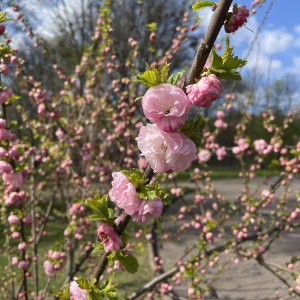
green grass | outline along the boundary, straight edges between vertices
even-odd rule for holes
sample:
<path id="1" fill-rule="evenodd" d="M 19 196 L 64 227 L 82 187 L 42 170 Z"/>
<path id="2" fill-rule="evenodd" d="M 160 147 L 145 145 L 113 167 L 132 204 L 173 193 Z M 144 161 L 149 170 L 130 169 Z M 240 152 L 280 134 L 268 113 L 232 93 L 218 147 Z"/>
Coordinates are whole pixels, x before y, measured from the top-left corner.
<path id="1" fill-rule="evenodd" d="M 149 260 L 148 244 L 146 240 L 142 239 L 134 249 L 134 254 L 137 258 L 140 266 L 136 274 L 131 274 L 126 272 L 116 271 L 113 282 L 118 284 L 117 292 L 118 290 L 119 299 L 124 299 L 133 292 L 151 279 L 152 271 Z M 44 274 L 43 264 L 48 250 L 55 248 L 57 239 L 63 240 L 63 231 L 65 227 L 64 220 L 56 219 L 48 222 L 46 227 L 47 235 L 42 238 L 39 244 L 39 263 L 38 267 L 39 277 L 39 288 L 42 289 L 45 287 L 48 277 Z M 54 292 L 59 290 L 66 277 L 66 267 L 62 272 L 58 272 L 56 276 L 51 279 L 48 291 L 50 292 Z M 2 258 L 0 261 L 0 277 L 2 280 L 6 280 L 7 272 L 5 271 L 5 267 L 8 263 L 7 257 L 4 251 L 0 253 Z M 84 266 L 84 273 L 79 273 L 75 276 L 88 279 L 91 274 L 93 273 L 94 269 L 89 268 L 89 263 L 88 260 Z M 128 227 L 128 231 L 131 233 L 136 232 L 136 225 L 131 222 Z M 33 291 L 33 282 L 32 278 L 28 278 L 28 284 L 29 290 Z M 4 237 L 3 234 L 0 238 L 1 249 L 4 250 Z M 13 266 L 12 270 L 19 274 L 18 266 Z M 53 295 L 48 293 L 46 299 L 53 300 Z M 13 248 L 16 250 L 17 242 L 13 241 Z M 11 254 L 11 257 L 20 252 L 17 250 Z M 96 265 L 98 258 L 94 257 Z M 94 227 L 95 236 L 96 238 L 96 230 Z M 93 229 L 91 228 L 91 234 L 93 234 Z M 79 257 L 78 253 L 75 257 Z"/>

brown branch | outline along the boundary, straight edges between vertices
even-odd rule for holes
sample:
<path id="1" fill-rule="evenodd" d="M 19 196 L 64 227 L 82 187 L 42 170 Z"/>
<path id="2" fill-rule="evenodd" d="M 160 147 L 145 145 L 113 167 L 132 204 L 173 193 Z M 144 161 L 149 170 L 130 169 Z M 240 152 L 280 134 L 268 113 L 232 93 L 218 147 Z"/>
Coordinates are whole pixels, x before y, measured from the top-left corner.
<path id="1" fill-rule="evenodd" d="M 222 27 L 224 23 L 226 15 L 230 7 L 232 0 L 221 0 L 216 9 L 214 13 L 208 28 L 207 34 L 204 36 L 203 41 L 199 48 L 197 52 L 189 73 L 186 81 L 184 87 L 189 84 L 194 83 L 196 78 L 200 77 L 200 74 L 205 64 L 209 54 Z M 107 256 L 110 253 L 105 253 L 101 258 L 95 271 L 93 277 L 97 282 L 104 271 L 108 263 Z M 130 216 L 126 216 L 122 222 L 118 225 L 117 232 L 120 236 L 121 235 L 132 218 Z M 143 177 L 145 179 L 149 182 L 154 174 L 152 168 L 148 165 Z"/>
<path id="2" fill-rule="evenodd" d="M 198 49 L 184 85 L 184 91 L 186 86 L 195 83 L 195 79 L 200 78 L 201 72 L 203 69 L 213 46 L 220 31 L 223 25 L 228 11 L 233 0 L 220 0 L 219 4 L 218 4 L 212 17 L 206 33 L 200 46 Z"/>

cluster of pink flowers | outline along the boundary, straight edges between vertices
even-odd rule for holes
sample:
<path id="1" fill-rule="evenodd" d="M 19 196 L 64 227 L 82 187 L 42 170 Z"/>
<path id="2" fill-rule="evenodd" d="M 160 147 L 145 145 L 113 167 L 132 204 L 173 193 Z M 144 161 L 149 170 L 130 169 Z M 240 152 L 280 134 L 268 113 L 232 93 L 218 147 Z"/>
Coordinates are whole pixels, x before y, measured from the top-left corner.
<path id="1" fill-rule="evenodd" d="M 156 197 L 152 200 L 145 200 L 138 197 L 135 186 L 125 175 L 120 172 L 115 172 L 111 175 L 113 176 L 112 187 L 109 192 L 109 196 L 112 202 L 114 202 L 119 208 L 123 209 L 128 215 L 132 216 L 134 221 L 140 223 L 147 223 L 150 218 L 151 217 L 155 218 L 160 216 L 162 212 L 163 208 L 163 204 L 162 200 L 158 197 Z"/>
<path id="2" fill-rule="evenodd" d="M 232 148 L 232 152 L 235 154 L 239 154 L 245 151 L 249 148 L 250 145 L 249 144 L 246 140 L 247 139 L 241 138 L 237 141 L 237 146 L 236 146 Z"/>
<path id="3" fill-rule="evenodd" d="M 138 147 L 151 166 L 154 172 L 182 171 L 190 166 L 192 161 L 196 158 L 196 146 L 190 139 L 183 134 L 177 131 L 185 123 L 188 112 L 189 113 L 191 106 L 189 99 L 185 94 L 182 89 L 170 84 L 160 84 L 160 85 L 149 88 L 142 100 L 142 105 L 145 116 L 153 123 L 141 128 L 137 140 Z"/>
<path id="4" fill-rule="evenodd" d="M 226 32 L 228 33 L 232 33 L 242 26 L 247 22 L 247 17 L 249 17 L 249 10 L 244 6 L 240 6 L 235 9 L 230 17 L 226 22 L 224 27 Z"/>
<path id="5" fill-rule="evenodd" d="M 267 143 L 265 140 L 261 139 L 257 140 L 255 140 L 254 143 L 254 147 L 257 152 L 262 155 L 266 155 L 270 153 L 273 149 L 273 146 L 268 144 Z"/>
<path id="6" fill-rule="evenodd" d="M 27 170 L 26 168 L 21 171 L 15 171 L 15 167 L 23 158 L 20 154 L 18 149 L 17 142 L 15 135 L 6 129 L 6 122 L 4 119 L 0 119 L 0 141 L 9 142 L 7 147 L 0 147 L 0 172 L 3 181 L 7 186 L 4 192 L 4 198 L 3 196 L 4 203 L 8 206 L 14 206 L 19 207 L 23 205 L 26 198 L 26 191 L 19 190 L 25 182 L 27 175 Z"/>
<path id="7" fill-rule="evenodd" d="M 61 252 L 57 251 L 49 250 L 47 256 L 48 258 L 49 259 L 44 262 L 44 270 L 46 275 L 49 276 L 54 276 L 55 272 L 59 271 L 64 267 L 66 263 L 67 257 L 65 252 Z"/>

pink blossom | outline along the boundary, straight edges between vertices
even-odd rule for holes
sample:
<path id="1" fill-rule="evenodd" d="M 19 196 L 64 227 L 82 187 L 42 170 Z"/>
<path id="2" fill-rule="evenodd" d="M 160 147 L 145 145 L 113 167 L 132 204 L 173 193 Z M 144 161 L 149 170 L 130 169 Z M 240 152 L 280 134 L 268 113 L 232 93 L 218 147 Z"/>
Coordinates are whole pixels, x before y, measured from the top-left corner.
<path id="1" fill-rule="evenodd" d="M 13 240 L 14 239 L 19 239 L 21 236 L 22 235 L 18 232 L 13 232 L 11 236 Z"/>
<path id="2" fill-rule="evenodd" d="M 190 100 L 195 106 L 200 107 L 207 108 L 211 106 L 213 102 L 214 101 L 218 98 L 222 91 L 222 86 L 220 80 L 213 74 L 211 74 L 207 77 L 202 77 L 199 81 L 199 82 L 195 84 L 189 85 L 186 88 L 187 93 Z"/>
<path id="3" fill-rule="evenodd" d="M 9 224 L 14 225 L 19 224 L 20 220 L 19 219 L 16 215 L 10 215 L 7 220 L 8 220 Z"/>
<path id="4" fill-rule="evenodd" d="M 237 146 L 236 146 L 232 148 L 232 152 L 235 154 L 239 154 L 241 151 L 239 147 Z"/>
<path id="5" fill-rule="evenodd" d="M 4 91 L 0 93 L 0 103 L 6 103 L 6 101 L 11 97 Z"/>
<path id="6" fill-rule="evenodd" d="M 21 206 L 19 205 L 23 202 L 20 200 L 22 200 L 17 192 L 13 192 L 9 193 L 10 194 L 4 196 L 5 204 L 9 206 L 15 205 L 17 206 Z"/>
<path id="7" fill-rule="evenodd" d="M 15 172 L 11 173 L 4 173 L 2 177 L 4 182 L 9 185 L 11 185 L 17 188 L 21 187 L 21 186 L 25 181 L 23 176 L 21 172 Z"/>
<path id="8" fill-rule="evenodd" d="M 113 251 L 117 251 L 123 244 L 122 240 L 121 239 L 117 234 L 113 227 L 107 224 L 104 223 L 100 225 L 97 231 L 97 233 L 100 239 L 103 243 L 104 248 L 105 252 Z"/>
<path id="9" fill-rule="evenodd" d="M 300 275 L 299 275 L 296 280 L 296 287 L 297 291 L 300 291 Z"/>
<path id="10" fill-rule="evenodd" d="M 18 244 L 18 249 L 22 251 L 26 249 L 27 246 L 25 242 L 22 242 Z"/>
<path id="11" fill-rule="evenodd" d="M 18 263 L 18 257 L 12 257 L 11 262 L 12 265 L 17 265 Z"/>
<path id="12" fill-rule="evenodd" d="M 29 266 L 29 262 L 27 261 L 20 261 L 18 265 L 19 268 L 24 270 L 28 269 Z"/>
<path id="13" fill-rule="evenodd" d="M 4 128 L 1 128 L 0 126 L 0 141 L 9 140 L 12 136 L 10 132 Z"/>
<path id="14" fill-rule="evenodd" d="M 13 167 L 8 163 L 4 161 L 0 161 L 0 174 L 7 173 L 9 173 L 13 171 Z"/>
<path id="15" fill-rule="evenodd" d="M 151 166 L 154 172 L 166 172 L 172 170 L 178 172 L 185 170 L 190 166 L 192 161 L 196 159 L 196 154 L 197 150 L 195 144 L 187 137 L 183 134 L 178 132 L 165 132 L 161 130 L 155 124 L 148 124 L 147 126 L 143 126 L 140 130 L 138 137 L 136 138 L 139 150 L 143 153 L 140 154 L 144 156 Z"/>
<path id="16" fill-rule="evenodd" d="M 163 204 L 162 200 L 158 197 L 156 197 L 152 200 L 143 200 L 140 206 L 138 211 L 132 216 L 134 222 L 143 223 L 147 223 L 150 217 L 151 217 L 155 218 L 160 216 L 162 212 L 163 208 Z"/>
<path id="17" fill-rule="evenodd" d="M 172 132 L 177 130 L 185 123 L 186 117 L 190 109 L 191 105 L 188 98 L 181 88 L 179 88 L 173 85 L 164 83 L 157 86 L 152 87 L 148 89 L 142 100 L 142 104 L 144 113 L 147 118 L 153 123 L 157 125 L 161 130 Z"/>
<path id="18" fill-rule="evenodd" d="M 8 152 L 5 148 L 1 147 L 0 148 L 0 158 L 4 158 L 7 157 L 8 153 Z"/>
<path id="19" fill-rule="evenodd" d="M 1 118 L 0 119 L 0 129 L 4 129 L 6 126 L 6 120 Z"/>
<path id="20" fill-rule="evenodd" d="M 222 111 L 217 111 L 216 115 L 218 119 L 221 119 L 225 117 L 225 113 Z"/>
<path id="21" fill-rule="evenodd" d="M 54 275 L 54 269 L 52 263 L 50 261 L 46 260 L 44 263 L 44 271 L 47 276 L 51 276 L 50 277 Z"/>
<path id="22" fill-rule="evenodd" d="M 261 139 L 259 140 L 255 140 L 254 143 L 255 150 L 260 154 L 265 155 L 269 154 L 273 149 L 273 147 L 272 145 L 268 145 L 265 140 Z"/>
<path id="23" fill-rule="evenodd" d="M 8 154 L 11 158 L 16 160 L 17 159 L 20 157 L 20 154 L 18 150 L 14 145 L 9 151 Z"/>
<path id="24" fill-rule="evenodd" d="M 198 159 L 200 163 L 209 161 L 211 157 L 211 154 L 209 150 L 203 149 L 204 150 L 200 150 L 198 154 Z"/>
<path id="25" fill-rule="evenodd" d="M 88 291 L 80 288 L 75 280 L 71 282 L 69 287 L 70 295 L 70 300 L 88 300 Z"/>
<path id="26" fill-rule="evenodd" d="M 241 6 L 234 10 L 233 12 L 229 19 L 226 22 L 224 28 L 227 33 L 231 33 L 235 32 L 238 28 L 244 25 L 247 21 L 247 17 L 249 17 L 249 10 L 245 7 L 247 6 Z"/>
<path id="27" fill-rule="evenodd" d="M 138 209 L 141 203 L 141 200 L 137 195 L 135 187 L 132 182 L 130 182 L 126 176 L 120 172 L 113 172 L 112 175 L 113 179 L 112 183 L 112 187 L 108 193 L 111 200 L 113 202 L 120 208 L 124 209 L 127 214 L 130 215 L 134 214 Z"/>
<path id="28" fill-rule="evenodd" d="M 227 153 L 226 154 L 226 150 L 224 146 L 221 147 L 216 150 L 217 159 L 220 160 L 221 160 L 225 157 Z"/>
<path id="29" fill-rule="evenodd" d="M 84 206 L 79 203 L 72 203 L 74 204 L 70 207 L 69 212 L 70 215 L 80 216 L 84 213 L 85 209 L 85 206 Z"/>
<path id="30" fill-rule="evenodd" d="M 225 129 L 228 127 L 227 123 L 225 123 L 222 119 L 219 119 L 215 120 L 214 124 L 216 128 L 220 128 Z"/>
<path id="31" fill-rule="evenodd" d="M 238 146 L 240 149 L 240 151 L 244 151 L 248 149 L 249 147 L 249 145 L 246 140 L 247 139 L 241 138 L 237 141 Z"/>

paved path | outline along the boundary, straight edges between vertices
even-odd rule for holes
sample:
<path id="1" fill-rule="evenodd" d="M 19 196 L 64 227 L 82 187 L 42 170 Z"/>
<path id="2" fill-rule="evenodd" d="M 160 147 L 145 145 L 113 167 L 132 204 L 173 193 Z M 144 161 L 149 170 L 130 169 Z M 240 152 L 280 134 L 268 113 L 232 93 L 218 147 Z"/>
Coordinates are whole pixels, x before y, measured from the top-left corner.
<path id="1" fill-rule="evenodd" d="M 241 261 L 235 264 L 234 260 L 235 256 L 228 254 L 224 254 L 220 256 L 220 261 L 227 265 L 213 281 L 213 285 L 216 289 L 219 298 L 211 297 L 207 297 L 204 299 L 239 300 L 287 299 L 292 299 L 283 283 L 276 278 L 263 268 L 255 260 Z M 182 221 L 171 222 L 169 218 L 172 213 L 176 212 L 181 203 L 173 205 L 167 212 L 162 224 L 163 232 L 169 234 L 172 238 L 160 244 L 160 254 L 163 259 L 165 270 L 168 270 L 181 257 L 182 253 L 192 245 L 199 235 L 199 231 L 193 229 L 189 229 L 180 237 L 174 234 L 186 219 Z M 293 233 L 285 234 L 278 240 L 274 243 L 265 258 L 274 263 L 281 263 L 288 260 L 292 255 L 300 256 L 300 230 L 296 229 Z M 216 180 L 214 183 L 216 190 L 220 191 L 229 200 L 234 200 L 240 192 L 242 182 L 238 179 L 227 179 L 225 180 Z M 187 299 L 186 290 L 186 284 L 175 289 L 176 291 L 183 299 Z M 292 183 L 292 190 L 300 190 L 300 180 L 298 179 Z M 256 185 L 261 183 L 258 178 L 251 187 L 254 191 Z M 212 268 L 212 273 L 207 275 L 210 279 L 216 272 L 217 268 Z M 295 196 L 293 192 L 289 199 L 291 203 L 295 201 Z M 194 194 L 189 194 L 186 199 L 191 202 Z M 277 196 L 282 193 L 283 189 L 281 187 L 276 193 Z M 285 277 L 291 283 L 290 276 Z M 264 213 L 268 214 L 268 210 Z M 299 267 L 298 271 L 300 275 Z"/>

